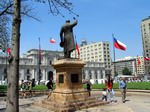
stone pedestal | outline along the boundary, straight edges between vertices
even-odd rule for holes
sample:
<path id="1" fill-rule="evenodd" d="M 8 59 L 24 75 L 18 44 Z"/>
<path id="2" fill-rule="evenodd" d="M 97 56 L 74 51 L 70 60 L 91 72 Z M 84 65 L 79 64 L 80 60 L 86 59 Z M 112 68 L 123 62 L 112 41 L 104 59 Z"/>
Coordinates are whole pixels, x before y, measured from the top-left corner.
<path id="1" fill-rule="evenodd" d="M 101 102 L 101 101 L 89 96 L 88 92 L 83 89 L 82 78 L 82 70 L 85 64 L 84 62 L 78 59 L 63 59 L 56 61 L 53 65 L 53 66 L 56 70 L 56 88 L 52 93 L 48 100 L 44 100 L 40 103 L 35 104 L 43 107 L 46 108 L 47 108 L 53 111 L 60 112 L 73 112 L 73 111 L 91 107 L 100 105 L 105 104 Z"/>

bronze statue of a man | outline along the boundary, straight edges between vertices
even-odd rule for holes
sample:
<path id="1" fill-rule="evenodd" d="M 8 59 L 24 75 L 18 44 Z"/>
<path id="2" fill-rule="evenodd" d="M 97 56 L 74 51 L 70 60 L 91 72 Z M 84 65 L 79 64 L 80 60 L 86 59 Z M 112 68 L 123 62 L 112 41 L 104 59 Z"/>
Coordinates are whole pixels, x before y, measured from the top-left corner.
<path id="1" fill-rule="evenodd" d="M 64 47 L 64 56 L 65 58 L 69 58 L 72 56 L 70 56 L 72 51 L 75 50 L 75 45 L 73 33 L 73 27 L 77 25 L 78 22 L 76 18 L 74 18 L 74 22 L 72 23 L 70 23 L 70 20 L 67 20 L 65 24 L 65 25 L 62 26 L 60 32 L 60 40 L 61 38 L 60 46 L 63 47 Z"/>

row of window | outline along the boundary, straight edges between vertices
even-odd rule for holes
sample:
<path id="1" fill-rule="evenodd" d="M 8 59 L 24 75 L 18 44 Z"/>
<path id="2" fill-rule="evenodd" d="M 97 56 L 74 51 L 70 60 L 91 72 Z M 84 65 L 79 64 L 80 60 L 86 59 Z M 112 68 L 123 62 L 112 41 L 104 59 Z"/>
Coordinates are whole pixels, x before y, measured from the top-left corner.
<path id="1" fill-rule="evenodd" d="M 83 50 L 95 48 L 100 49 L 99 47 L 102 46 L 101 42 L 100 44 L 90 45 L 91 46 L 86 45 L 88 46 L 82 48 L 81 46 L 80 51 L 82 51 Z M 109 45 L 110 44 L 107 44 L 103 43 L 103 46 L 105 46 L 108 47 L 109 50 Z M 104 47 L 104 48 L 105 48 L 106 47 Z"/>

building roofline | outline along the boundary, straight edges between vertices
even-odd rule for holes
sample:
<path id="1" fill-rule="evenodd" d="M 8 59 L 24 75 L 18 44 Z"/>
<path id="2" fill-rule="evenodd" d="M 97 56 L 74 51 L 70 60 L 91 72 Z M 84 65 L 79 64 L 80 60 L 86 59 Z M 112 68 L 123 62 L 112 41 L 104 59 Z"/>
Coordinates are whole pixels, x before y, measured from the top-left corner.
<path id="1" fill-rule="evenodd" d="M 146 21 L 146 20 L 150 19 L 150 16 L 148 16 L 148 17 L 142 20 L 142 21 Z"/>

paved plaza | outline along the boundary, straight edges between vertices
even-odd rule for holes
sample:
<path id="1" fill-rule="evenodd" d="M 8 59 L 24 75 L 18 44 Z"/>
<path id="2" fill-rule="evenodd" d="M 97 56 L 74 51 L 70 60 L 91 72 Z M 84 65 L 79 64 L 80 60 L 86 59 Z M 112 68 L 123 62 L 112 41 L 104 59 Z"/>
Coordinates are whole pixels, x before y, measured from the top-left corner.
<path id="1" fill-rule="evenodd" d="M 128 94 L 126 100 L 126 102 L 124 103 L 121 102 L 121 98 L 120 96 L 116 94 L 116 96 L 117 102 L 113 102 L 109 104 L 102 106 L 95 107 L 77 111 L 75 112 L 150 112 L 150 93 L 135 93 L 137 94 L 133 93 L 135 94 Z M 19 99 L 20 106 L 19 108 L 20 112 L 52 112 L 52 111 L 42 108 L 38 107 L 33 105 L 33 103 L 44 99 L 48 96 L 45 95 L 43 95 L 41 96 L 24 99 Z M 4 109 L 6 106 L 6 102 L 3 100 L 5 99 L 4 97 L 0 97 L 0 112 L 5 112 Z M 101 97 L 101 91 L 92 91 L 92 96 L 97 97 Z"/>

